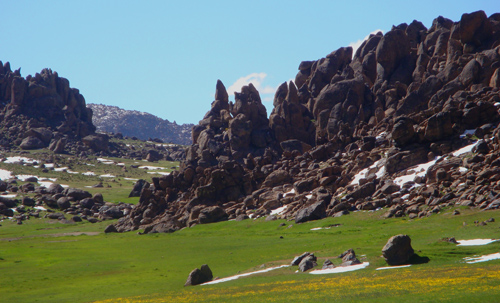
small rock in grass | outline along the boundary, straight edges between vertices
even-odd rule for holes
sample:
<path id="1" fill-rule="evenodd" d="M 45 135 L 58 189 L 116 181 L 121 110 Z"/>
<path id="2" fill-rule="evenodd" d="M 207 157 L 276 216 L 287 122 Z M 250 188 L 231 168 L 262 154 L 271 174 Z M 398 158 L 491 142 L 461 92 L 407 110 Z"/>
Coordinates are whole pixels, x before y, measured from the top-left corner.
<path id="1" fill-rule="evenodd" d="M 242 221 L 249 218 L 246 214 L 242 214 L 238 215 L 235 219 L 235 221 Z"/>
<path id="2" fill-rule="evenodd" d="M 330 269 L 335 268 L 335 265 L 328 259 L 326 259 L 323 264 L 322 269 Z"/>
<path id="3" fill-rule="evenodd" d="M 352 265 L 361 264 L 361 263 L 357 258 L 353 249 L 351 248 L 340 255 L 339 258 L 342 258 L 342 262 L 341 266 L 348 266 Z"/>
<path id="4" fill-rule="evenodd" d="M 453 237 L 447 238 L 449 237 L 446 237 L 442 239 L 442 241 L 451 243 L 456 244 L 458 244 L 457 240 Z"/>
<path id="5" fill-rule="evenodd" d="M 277 220 L 277 217 L 275 215 L 271 215 L 269 216 L 264 220 L 268 221 L 272 221 Z"/>

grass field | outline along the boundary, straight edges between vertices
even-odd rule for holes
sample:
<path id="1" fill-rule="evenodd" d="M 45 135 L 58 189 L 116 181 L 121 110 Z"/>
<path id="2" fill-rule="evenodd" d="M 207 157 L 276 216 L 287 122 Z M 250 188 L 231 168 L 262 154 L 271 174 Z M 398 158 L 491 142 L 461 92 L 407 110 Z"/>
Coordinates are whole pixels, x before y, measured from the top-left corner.
<path id="1" fill-rule="evenodd" d="M 462 258 L 500 252 L 500 241 L 483 246 L 458 246 L 441 240 L 453 236 L 457 239 L 499 238 L 500 222 L 492 222 L 485 226 L 476 226 L 473 222 L 498 217 L 499 211 L 482 211 L 460 208 L 461 215 L 451 216 L 452 208 L 426 218 L 411 220 L 404 218 L 381 219 L 382 212 L 357 212 L 346 216 L 299 224 L 282 220 L 266 222 L 262 219 L 200 225 L 171 234 L 157 234 L 139 235 L 135 233 L 105 234 L 101 231 L 111 222 L 66 224 L 40 219 L 32 219 L 19 226 L 9 221 L 0 222 L 0 302 L 251 302 L 474 302 L 496 302 L 500 291 L 500 260 L 471 264 L 466 264 Z M 336 264 L 341 263 L 334 257 L 352 247 L 362 261 L 371 263 L 367 268 L 352 272 L 324 275 L 296 273 L 296 267 L 288 267 L 219 284 L 187 287 L 183 286 L 191 270 L 208 263 L 215 276 L 223 277 L 289 263 L 293 257 L 306 251 L 315 252 L 320 267 L 325 258 L 329 258 Z M 410 235 L 413 247 L 419 256 L 430 258 L 429 262 L 405 268 L 376 271 L 376 267 L 387 266 L 381 257 L 381 250 L 389 237 L 402 233 Z M 326 227 L 336 224 L 340 226 L 311 231 L 315 227 Z"/>

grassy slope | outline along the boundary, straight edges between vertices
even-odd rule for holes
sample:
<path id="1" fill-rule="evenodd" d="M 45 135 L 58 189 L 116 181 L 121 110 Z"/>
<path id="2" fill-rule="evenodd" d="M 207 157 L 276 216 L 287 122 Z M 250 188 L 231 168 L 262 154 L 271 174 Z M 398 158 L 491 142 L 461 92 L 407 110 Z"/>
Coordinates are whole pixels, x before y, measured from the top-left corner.
<path id="1" fill-rule="evenodd" d="M 493 243 L 486 246 L 460 247 L 440 241 L 441 238 L 454 236 L 458 239 L 487 238 L 498 238 L 500 222 L 490 223 L 486 226 L 474 226 L 473 221 L 498 216 L 499 211 L 484 212 L 461 209 L 462 215 L 452 217 L 450 209 L 428 218 L 409 220 L 402 218 L 380 220 L 381 212 L 360 212 L 339 218 L 332 218 L 298 225 L 279 227 L 280 221 L 247 220 L 240 222 L 226 222 L 197 226 L 171 234 L 138 235 L 134 233 L 50 237 L 50 235 L 72 232 L 101 231 L 110 222 L 73 224 L 50 223 L 43 219 L 32 219 L 21 226 L 5 220 L 0 228 L 0 298 L 6 302 L 87 302 L 110 299 L 105 302 L 164 302 L 275 301 L 279 302 L 358 301 L 382 302 L 393 301 L 411 301 L 428 302 L 439 301 L 492 302 L 500 293 L 500 261 L 472 264 L 463 264 L 462 257 L 500 252 L 500 243 Z M 296 268 L 287 268 L 210 286 L 182 287 L 190 270 L 208 263 L 215 276 L 224 277 L 247 271 L 259 270 L 262 264 L 269 266 L 288 264 L 293 257 L 305 251 L 315 252 L 321 267 L 324 258 L 336 256 L 348 248 L 354 248 L 358 256 L 365 255 L 370 266 L 366 269 L 355 272 L 317 276 L 295 272 Z M 385 266 L 380 252 L 389 237 L 400 233 L 409 234 L 412 238 L 412 245 L 419 255 L 431 258 L 431 262 L 402 269 L 375 271 L 376 267 Z M 312 227 L 327 226 L 332 224 L 342 224 L 329 230 L 309 231 Z M 331 259 L 337 265 L 339 260 Z"/>

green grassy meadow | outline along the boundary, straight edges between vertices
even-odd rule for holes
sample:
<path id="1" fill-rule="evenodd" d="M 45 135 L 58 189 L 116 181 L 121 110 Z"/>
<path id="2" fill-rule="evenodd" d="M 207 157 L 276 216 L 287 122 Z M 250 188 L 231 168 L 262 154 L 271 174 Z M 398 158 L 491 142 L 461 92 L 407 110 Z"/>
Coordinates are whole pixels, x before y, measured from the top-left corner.
<path id="1" fill-rule="evenodd" d="M 103 229 L 112 222 L 64 224 L 46 219 L 29 219 L 19 226 L 7 220 L 0 223 L 0 302 L 327 302 L 496 302 L 500 293 L 500 260 L 471 264 L 466 264 L 462 258 L 500 252 L 500 242 L 479 246 L 462 247 L 443 241 L 444 236 L 458 239 L 499 238 L 500 222 L 492 222 L 484 226 L 476 226 L 473 222 L 499 217 L 499 211 L 482 211 L 459 208 L 461 215 L 451 216 L 452 209 L 446 209 L 430 217 L 411 220 L 404 218 L 381 219 L 384 210 L 373 212 L 357 212 L 338 218 L 332 218 L 299 224 L 282 220 L 267 221 L 263 219 L 223 222 L 196 226 L 170 234 L 154 234 L 140 235 L 136 233 L 104 234 Z M 334 257 L 352 247 L 361 261 L 371 263 L 367 268 L 347 273 L 320 275 L 296 273 L 297 267 L 288 267 L 219 284 L 183 287 L 190 270 L 207 263 L 218 278 L 290 263 L 293 257 L 307 251 L 315 253 L 320 268 L 325 258 L 330 258 L 336 265 L 341 262 Z M 421 257 L 428 257 L 431 261 L 405 268 L 376 271 L 377 267 L 386 266 L 380 251 L 390 237 L 401 233 L 410 235 L 415 252 Z M 330 227 L 332 228 L 310 231 L 311 227 Z"/>

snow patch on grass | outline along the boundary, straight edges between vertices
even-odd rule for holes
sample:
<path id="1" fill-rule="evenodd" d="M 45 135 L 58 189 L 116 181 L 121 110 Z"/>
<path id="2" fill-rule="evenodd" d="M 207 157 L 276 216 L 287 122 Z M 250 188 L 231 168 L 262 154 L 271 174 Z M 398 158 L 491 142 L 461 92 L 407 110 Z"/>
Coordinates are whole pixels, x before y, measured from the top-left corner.
<path id="1" fill-rule="evenodd" d="M 408 265 L 395 266 L 381 267 L 375 269 L 378 270 L 382 270 L 391 269 L 404 268 L 409 267 L 412 265 L 410 264 Z"/>
<path id="2" fill-rule="evenodd" d="M 289 267 L 291 265 L 280 265 L 282 266 L 272 267 L 257 271 L 251 272 L 233 276 L 228 277 L 215 280 L 201 284 L 199 285 L 207 285 L 216 284 L 229 281 L 239 279 L 237 278 L 249 276 L 255 274 L 263 273 L 271 271 L 277 269 L 285 267 Z"/>
<path id="3" fill-rule="evenodd" d="M 364 262 L 362 263 L 357 265 L 345 266 L 337 267 L 329 269 L 325 269 L 315 270 L 311 271 L 310 274 L 323 274 L 340 273 L 353 271 L 365 268 L 369 266 L 369 262 Z"/>
<path id="4" fill-rule="evenodd" d="M 460 243 L 456 246 L 473 246 L 486 245 L 495 242 L 500 241 L 497 239 L 474 239 L 470 240 L 457 240 L 457 242 Z"/>
<path id="5" fill-rule="evenodd" d="M 12 178 L 12 172 L 8 171 L 9 170 L 0 169 L 0 179 L 3 180 L 9 179 Z"/>
<path id="6" fill-rule="evenodd" d="M 465 262 L 470 264 L 475 263 L 484 262 L 493 260 L 500 259 L 500 253 L 495 253 L 493 254 L 485 255 L 477 257 L 468 257 L 464 258 Z"/>

